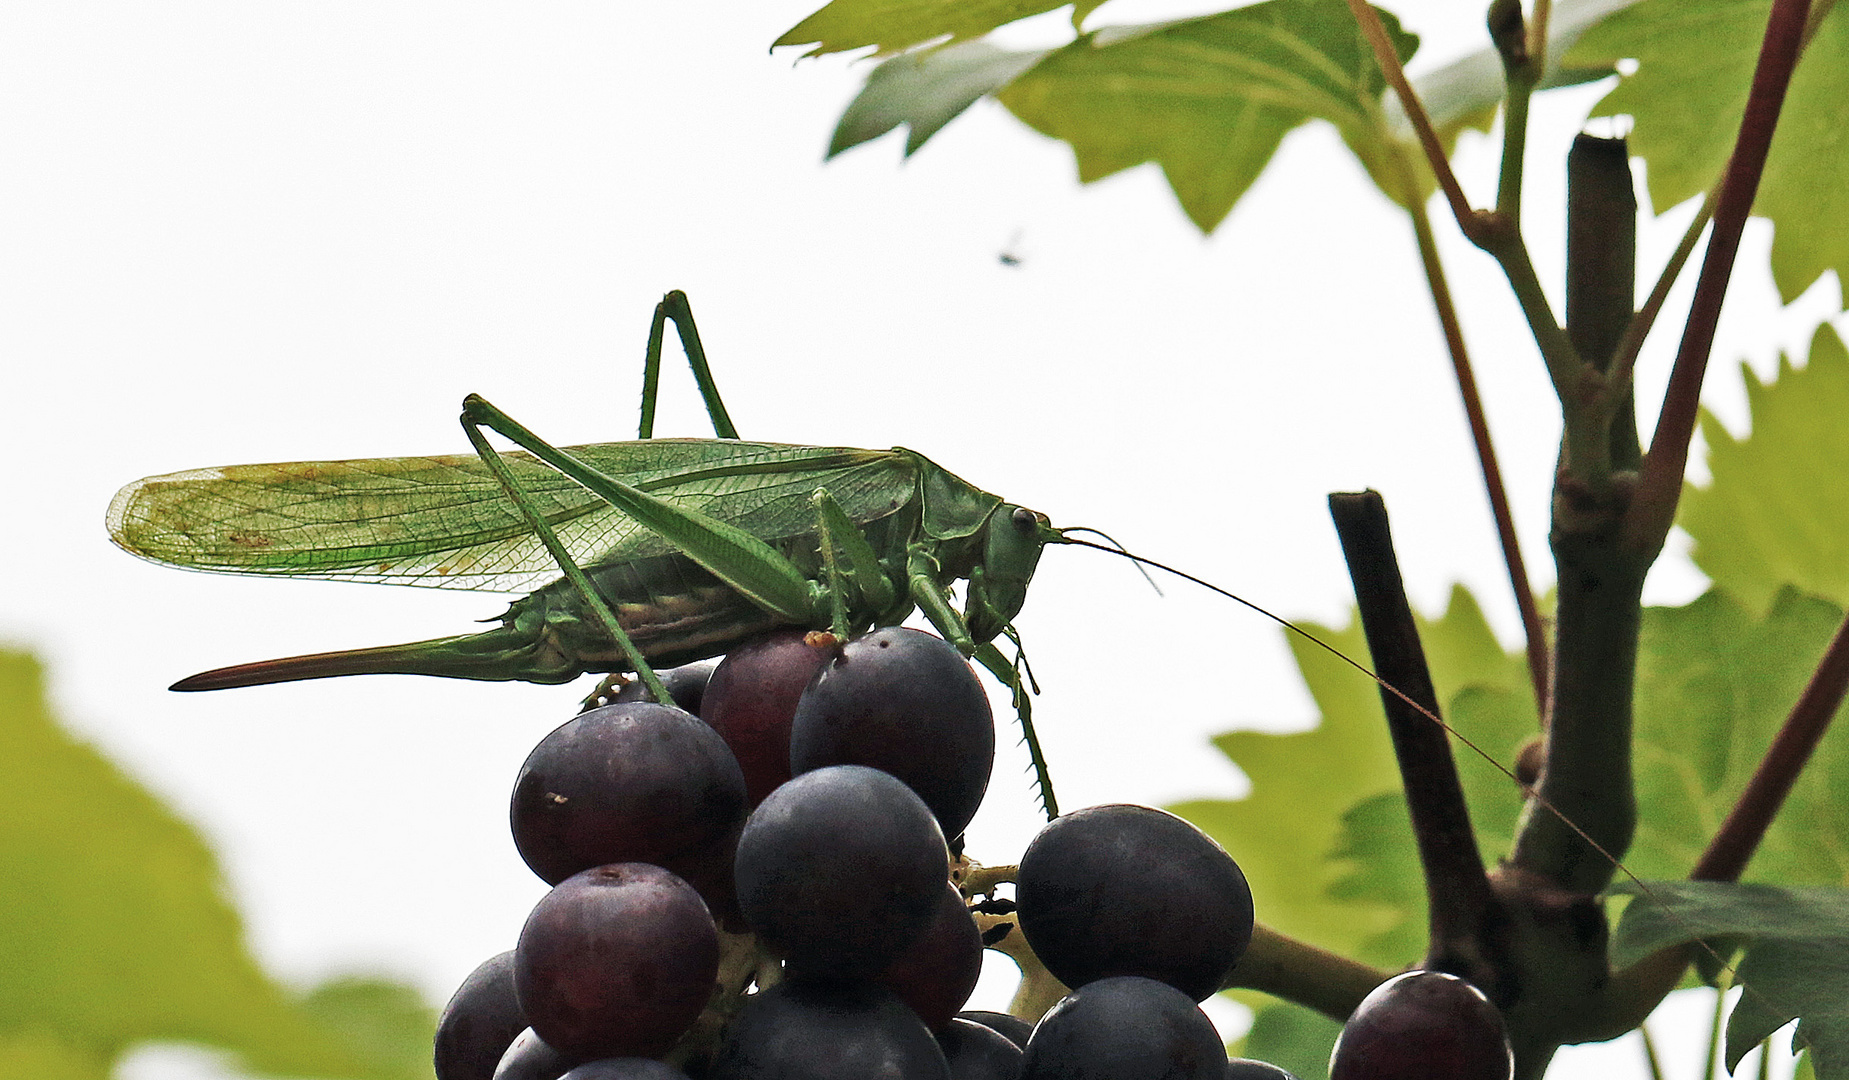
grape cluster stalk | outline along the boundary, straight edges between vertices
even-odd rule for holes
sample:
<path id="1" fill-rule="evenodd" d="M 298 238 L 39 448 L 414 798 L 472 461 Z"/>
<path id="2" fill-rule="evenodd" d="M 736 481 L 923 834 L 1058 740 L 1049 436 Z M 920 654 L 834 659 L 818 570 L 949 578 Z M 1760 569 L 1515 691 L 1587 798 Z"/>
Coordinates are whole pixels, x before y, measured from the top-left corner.
<path id="1" fill-rule="evenodd" d="M 776 631 L 709 663 L 663 673 L 674 704 L 657 704 L 624 686 L 547 735 L 529 754 L 514 783 L 509 820 L 519 855 L 552 888 L 531 911 L 513 949 L 486 960 L 465 980 L 441 1014 L 434 1055 L 438 1080 L 1285 1080 L 1291 1074 L 1266 1062 L 1232 1059 L 1198 1003 L 1223 988 L 1253 934 L 1252 896 L 1239 866 L 1213 841 L 1184 820 L 1151 807 L 1105 804 L 1051 821 L 1012 868 L 979 868 L 962 855 L 962 833 L 982 802 L 994 761 L 994 716 L 968 662 L 942 639 L 914 629 L 884 628 L 843 643 L 826 634 Z M 965 1009 L 988 945 L 1001 947 L 1063 997 L 1031 1017 Z"/>

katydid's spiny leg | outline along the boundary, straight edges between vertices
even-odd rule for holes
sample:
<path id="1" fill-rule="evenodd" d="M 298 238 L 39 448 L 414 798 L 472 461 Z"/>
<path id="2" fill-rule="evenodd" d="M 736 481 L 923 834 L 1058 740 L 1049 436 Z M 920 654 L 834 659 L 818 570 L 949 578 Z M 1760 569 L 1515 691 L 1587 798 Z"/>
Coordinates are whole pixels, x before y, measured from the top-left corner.
<path id="1" fill-rule="evenodd" d="M 547 549 L 566 577 L 573 584 L 612 640 L 621 650 L 656 702 L 672 705 L 672 698 L 657 675 L 619 623 L 614 613 L 588 580 L 533 502 L 532 498 L 481 432 L 479 423 L 466 405 L 461 420 L 466 434 L 483 462 L 495 476 L 503 490 Z"/>

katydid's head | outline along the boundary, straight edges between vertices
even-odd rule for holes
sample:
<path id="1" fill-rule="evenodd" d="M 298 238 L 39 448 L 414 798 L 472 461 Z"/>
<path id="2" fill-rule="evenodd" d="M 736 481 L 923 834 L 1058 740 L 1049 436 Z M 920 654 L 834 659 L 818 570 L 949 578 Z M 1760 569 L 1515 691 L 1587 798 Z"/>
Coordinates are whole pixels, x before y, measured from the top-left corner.
<path id="1" fill-rule="evenodd" d="M 973 638 L 979 643 L 994 640 L 1019 612 L 1045 543 L 1058 541 L 1060 533 L 1051 527 L 1045 515 L 1014 504 L 1002 503 L 992 512 L 983 528 L 983 553 L 975 569 L 970 573 L 966 619 Z"/>

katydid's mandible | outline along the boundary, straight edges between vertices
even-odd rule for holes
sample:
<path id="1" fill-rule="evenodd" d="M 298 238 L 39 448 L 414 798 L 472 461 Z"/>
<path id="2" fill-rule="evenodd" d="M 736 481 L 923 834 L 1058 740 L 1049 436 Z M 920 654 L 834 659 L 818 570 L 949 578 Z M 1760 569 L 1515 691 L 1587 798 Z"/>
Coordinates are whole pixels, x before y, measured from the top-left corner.
<path id="1" fill-rule="evenodd" d="M 665 702 L 655 670 L 721 654 L 755 634 L 784 625 L 830 630 L 842 638 L 922 612 L 941 635 L 1010 688 L 1049 817 L 1056 811 L 1019 667 L 993 643 L 1009 637 L 1044 544 L 1066 541 L 1044 516 L 976 488 L 917 453 L 740 441 L 720 399 L 683 294 L 675 290 L 657 306 L 648 343 L 639 441 L 555 448 L 476 395 L 466 398 L 461 419 L 475 454 L 235 466 L 193 470 L 137 481 L 115 495 L 106 517 L 113 542 L 141 558 L 192 570 L 529 593 L 512 603 L 494 628 L 474 634 L 235 665 L 182 679 L 174 690 L 207 690 L 355 674 L 392 673 L 560 684 L 587 672 L 634 672 Z M 718 439 L 651 439 L 662 343 L 669 320 L 675 322 Z M 493 449 L 483 427 L 517 444 L 519 452 Z M 966 580 L 964 610 L 953 607 L 949 588 Z"/>

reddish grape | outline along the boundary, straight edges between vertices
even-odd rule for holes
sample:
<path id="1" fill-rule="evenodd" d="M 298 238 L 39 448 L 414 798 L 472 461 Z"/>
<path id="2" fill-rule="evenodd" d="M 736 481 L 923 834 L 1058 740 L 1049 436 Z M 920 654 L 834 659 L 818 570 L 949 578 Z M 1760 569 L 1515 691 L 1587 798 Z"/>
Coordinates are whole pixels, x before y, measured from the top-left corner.
<path id="1" fill-rule="evenodd" d="M 526 1028 L 514 1039 L 500 1059 L 492 1074 L 492 1080 L 558 1080 L 578 1059 L 564 1054 L 543 1041 L 531 1028 Z"/>
<path id="2" fill-rule="evenodd" d="M 744 777 L 722 739 L 697 718 L 677 708 L 641 702 L 610 705 L 587 711 L 550 733 L 529 755 L 516 780 L 510 814 L 515 843 L 525 861 L 540 877 L 553 885 L 588 867 L 627 861 L 659 863 L 718 839 L 744 817 Z"/>
<path id="3" fill-rule="evenodd" d="M 944 1029 L 973 992 L 981 974 L 983 951 L 980 933 L 962 895 L 955 885 L 947 883 L 931 922 L 910 947 L 873 980 L 893 991 L 920 1016 L 933 1033 Z"/>
<path id="4" fill-rule="evenodd" d="M 513 976 L 513 954 L 511 950 L 492 957 L 473 970 L 447 1002 L 440 1017 L 434 1040 L 434 1068 L 438 1080 L 491 1080 L 500 1059 L 517 1036 L 528 1026 L 516 998 Z"/>
<path id="5" fill-rule="evenodd" d="M 1457 976 L 1437 971 L 1408 971 L 1385 981 L 1366 996 L 1347 1021 L 1331 1055 L 1330 1080 L 1424 1080 L 1435 1075 L 1457 1080 L 1508 1080 L 1513 1074 L 1513 1057 L 1500 1011 L 1475 986 Z"/>
<path id="6" fill-rule="evenodd" d="M 525 922 L 516 952 L 515 980 L 522 1011 L 543 1041 L 580 1061 L 596 1057 L 655 1056 L 669 1049 L 698 1016 L 711 994 L 718 970 L 718 934 L 696 890 L 668 871 L 640 862 L 595 867 L 567 879 L 542 898 Z"/>
<path id="7" fill-rule="evenodd" d="M 702 718 L 725 739 L 744 773 L 749 804 L 754 806 L 790 776 L 790 730 L 799 699 L 815 673 L 833 650 L 809 644 L 807 631 L 792 629 L 771 632 L 731 650 L 714 670 L 702 702 Z"/>

